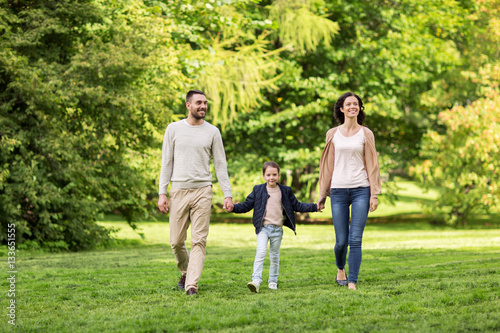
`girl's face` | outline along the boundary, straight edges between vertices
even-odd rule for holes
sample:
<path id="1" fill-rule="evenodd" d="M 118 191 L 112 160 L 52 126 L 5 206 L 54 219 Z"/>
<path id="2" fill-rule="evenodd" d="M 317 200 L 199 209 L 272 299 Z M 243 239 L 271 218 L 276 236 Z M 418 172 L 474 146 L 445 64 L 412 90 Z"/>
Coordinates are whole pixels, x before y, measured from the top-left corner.
<path id="1" fill-rule="evenodd" d="M 277 183 L 280 177 L 280 175 L 277 168 L 271 167 L 267 167 L 263 175 L 263 177 L 266 182 L 267 186 L 271 187 L 273 188 L 277 186 Z"/>
<path id="2" fill-rule="evenodd" d="M 343 106 L 340 110 L 343 112 L 345 117 L 348 118 L 355 118 L 358 116 L 360 109 L 358 99 L 354 96 L 350 96 L 345 99 Z"/>

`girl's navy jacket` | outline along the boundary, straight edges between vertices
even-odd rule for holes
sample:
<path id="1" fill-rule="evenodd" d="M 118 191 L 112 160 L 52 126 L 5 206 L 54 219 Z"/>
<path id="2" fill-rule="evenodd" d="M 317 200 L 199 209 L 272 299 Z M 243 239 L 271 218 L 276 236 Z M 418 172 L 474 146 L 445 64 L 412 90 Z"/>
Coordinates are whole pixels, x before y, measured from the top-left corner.
<path id="1" fill-rule="evenodd" d="M 245 213 L 254 208 L 253 218 L 253 222 L 256 234 L 258 234 L 262 227 L 263 220 L 266 210 L 267 203 L 269 196 L 266 188 L 266 184 L 261 184 L 255 186 L 244 202 L 234 205 L 233 213 Z M 302 203 L 297 200 L 290 187 L 279 184 L 278 185 L 281 191 L 282 197 L 283 214 L 285 218 L 284 222 L 284 226 L 286 226 L 293 230 L 295 234 L 295 221 L 294 212 L 317 212 L 317 205 L 313 203 Z"/>

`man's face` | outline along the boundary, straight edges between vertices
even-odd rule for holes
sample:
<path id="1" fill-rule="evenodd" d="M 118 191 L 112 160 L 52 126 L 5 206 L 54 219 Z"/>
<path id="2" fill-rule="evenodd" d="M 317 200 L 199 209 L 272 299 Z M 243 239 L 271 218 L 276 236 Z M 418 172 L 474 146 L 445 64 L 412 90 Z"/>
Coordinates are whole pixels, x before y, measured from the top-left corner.
<path id="1" fill-rule="evenodd" d="M 193 94 L 195 95 L 191 96 L 190 102 L 187 102 L 186 105 L 190 115 L 197 120 L 203 119 L 205 116 L 207 112 L 207 100 L 205 95 L 199 94 Z"/>

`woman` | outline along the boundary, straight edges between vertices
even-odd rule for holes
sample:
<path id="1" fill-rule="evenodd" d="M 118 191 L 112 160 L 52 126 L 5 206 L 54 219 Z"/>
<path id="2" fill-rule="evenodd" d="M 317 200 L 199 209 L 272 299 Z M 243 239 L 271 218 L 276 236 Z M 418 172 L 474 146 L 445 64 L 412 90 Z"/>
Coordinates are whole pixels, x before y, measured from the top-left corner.
<path id="1" fill-rule="evenodd" d="M 362 124 L 365 118 L 364 107 L 360 97 L 350 92 L 342 95 L 338 100 L 334 108 L 334 116 L 342 125 L 329 130 L 326 135 L 326 145 L 321 155 L 319 176 L 320 194 L 318 205 L 318 211 L 324 208 L 326 197 L 330 194 L 333 221 L 336 237 L 335 252 L 337 271 L 336 283 L 342 286 L 348 285 L 349 289 L 355 290 L 362 256 L 361 245 L 364 228 L 366 224 L 369 211 L 373 212 L 379 206 L 377 197 L 381 189 L 380 174 L 373 132 Z M 346 276 L 345 268 L 348 245 L 349 249 L 349 277 Z M 351 206 L 351 222 L 349 227 L 349 206 Z"/>

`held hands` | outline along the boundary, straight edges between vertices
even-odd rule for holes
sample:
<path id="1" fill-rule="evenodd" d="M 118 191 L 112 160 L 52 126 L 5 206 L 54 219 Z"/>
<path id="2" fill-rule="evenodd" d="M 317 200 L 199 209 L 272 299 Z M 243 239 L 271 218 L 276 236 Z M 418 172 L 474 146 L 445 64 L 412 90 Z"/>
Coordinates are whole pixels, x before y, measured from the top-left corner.
<path id="1" fill-rule="evenodd" d="M 317 203 L 317 210 L 318 212 L 322 212 L 322 211 L 325 207 L 326 197 L 320 197 Z"/>
<path id="2" fill-rule="evenodd" d="M 231 197 L 226 197 L 223 204 L 223 209 L 227 212 L 232 212 L 234 208 L 234 205 Z"/>
<path id="3" fill-rule="evenodd" d="M 378 206 L 378 199 L 375 197 L 371 197 L 370 200 L 370 212 L 372 212 L 376 210 Z"/>
<path id="4" fill-rule="evenodd" d="M 166 194 L 162 194 L 159 196 L 158 203 L 158 207 L 160 211 L 161 212 L 166 214 L 167 213 L 168 213 L 169 206 L 168 201 Z"/>
<path id="5" fill-rule="evenodd" d="M 158 207 L 161 213 L 168 213 L 169 207 L 168 199 L 167 198 L 166 194 L 162 194 L 159 196 L 158 203 Z M 234 206 L 233 202 L 231 197 L 227 197 L 224 201 L 223 207 L 227 212 L 231 212 L 233 210 Z"/>

